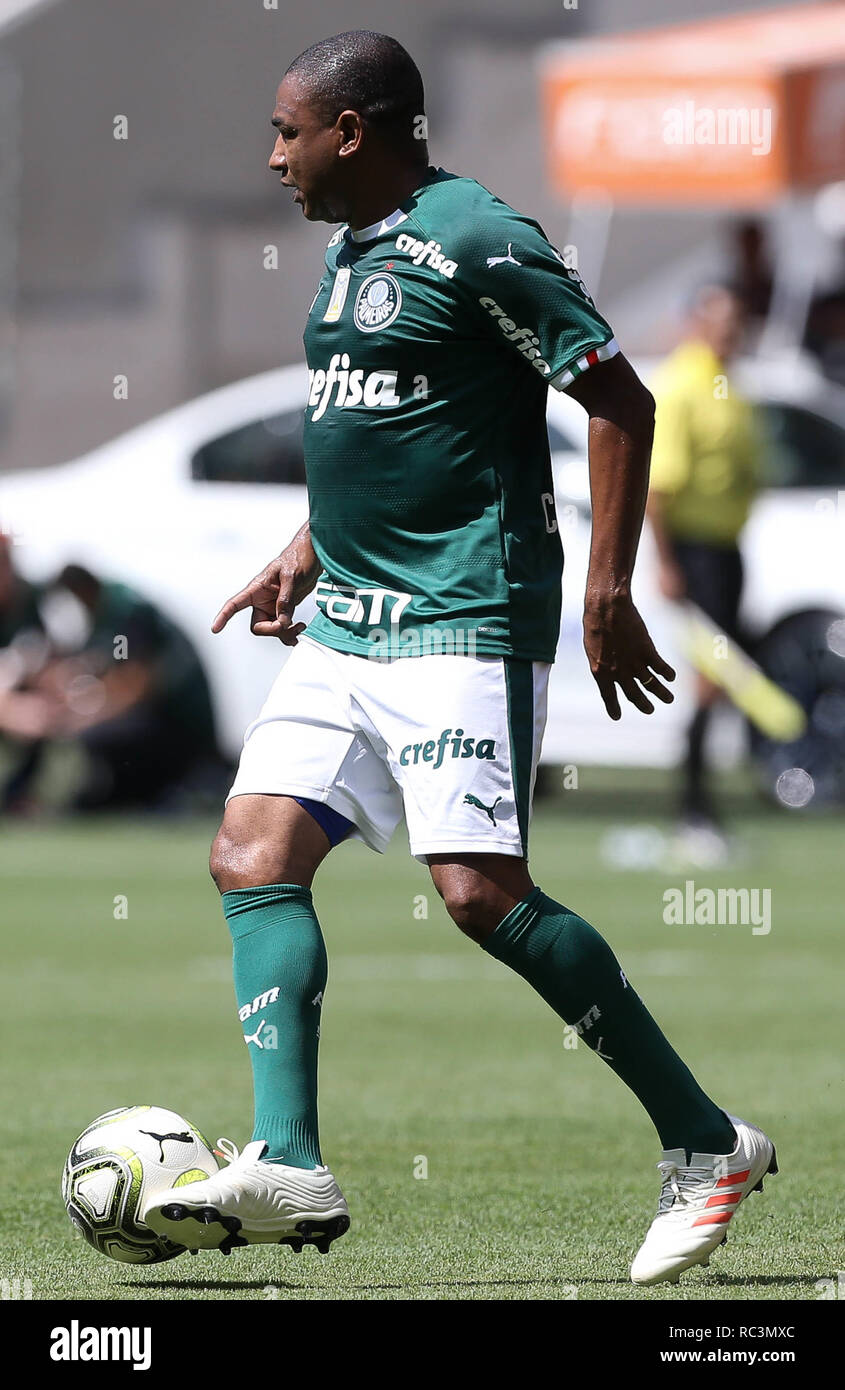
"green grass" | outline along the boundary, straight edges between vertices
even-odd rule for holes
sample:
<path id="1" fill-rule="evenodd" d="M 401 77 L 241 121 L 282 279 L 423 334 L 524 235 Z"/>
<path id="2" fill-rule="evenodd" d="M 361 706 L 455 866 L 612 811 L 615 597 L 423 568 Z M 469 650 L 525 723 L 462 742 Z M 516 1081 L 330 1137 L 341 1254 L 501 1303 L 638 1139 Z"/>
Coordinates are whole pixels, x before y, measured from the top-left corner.
<path id="1" fill-rule="evenodd" d="M 629 1262 L 653 1214 L 657 1194 L 656 1137 L 634 1098 L 588 1049 L 564 1050 L 562 1025 L 525 984 L 479 951 L 449 923 L 422 867 L 409 860 L 402 835 L 383 859 L 354 844 L 336 850 L 317 880 L 317 901 L 332 961 L 320 1059 L 323 1150 L 349 1198 L 354 1226 L 328 1257 L 273 1248 L 199 1255 L 140 1270 L 107 1262 L 73 1236 L 58 1193 L 62 1161 L 75 1135 L 98 1113 L 124 1104 L 153 1102 L 184 1112 L 206 1132 L 246 1142 L 250 1128 L 249 1072 L 230 990 L 228 934 L 204 865 L 212 826 L 204 822 L 102 821 L 3 827 L 0 855 L 4 908 L 2 987 L 4 1157 L 0 1187 L 1 1277 L 30 1279 L 35 1299 L 597 1299 L 664 1300 L 818 1298 L 815 1283 L 845 1268 L 845 1250 L 835 1215 L 844 1147 L 841 1095 L 842 821 L 781 818 L 744 808 L 742 863 L 720 875 L 696 871 L 697 884 L 772 888 L 772 934 L 754 937 L 748 927 L 668 927 L 662 920 L 662 893 L 684 875 L 612 871 L 601 858 L 601 840 L 622 802 L 572 794 L 540 807 L 534 822 L 532 868 L 537 881 L 593 921 L 610 939 L 631 979 L 705 1086 L 723 1105 L 765 1126 L 776 1140 L 782 1173 L 747 1202 L 709 1271 L 688 1272 L 679 1285 L 637 1290 L 626 1280 Z M 114 920 L 114 897 L 127 895 L 129 920 Z M 413 915 L 417 894 L 428 896 L 428 920 Z M 419 1155 L 427 1160 L 428 1178 L 414 1178 Z"/>

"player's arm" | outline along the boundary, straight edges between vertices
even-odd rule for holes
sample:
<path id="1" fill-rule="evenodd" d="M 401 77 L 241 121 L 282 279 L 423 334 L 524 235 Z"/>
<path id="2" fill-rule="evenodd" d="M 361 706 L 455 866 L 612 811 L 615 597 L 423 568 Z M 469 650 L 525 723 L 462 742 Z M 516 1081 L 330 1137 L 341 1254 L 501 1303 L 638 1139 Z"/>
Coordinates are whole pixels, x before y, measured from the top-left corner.
<path id="1" fill-rule="evenodd" d="M 286 645 L 295 645 L 306 624 L 293 622 L 294 609 L 315 587 L 321 568 L 311 542 L 309 522 L 305 522 L 287 547 L 241 590 L 225 602 L 212 625 L 212 632 L 220 633 L 235 614 L 247 608 L 252 609 L 251 630 L 254 635 L 276 637 Z"/>
<path id="2" fill-rule="evenodd" d="M 621 718 L 616 686 L 641 712 L 652 713 L 654 707 L 641 687 L 664 702 L 674 699 L 658 677 L 673 681 L 676 672 L 659 656 L 631 597 L 631 581 L 645 512 L 655 401 L 621 353 L 608 361 L 597 363 L 577 377 L 567 390 L 589 413 L 589 464 L 592 505 L 592 537 L 584 613 L 584 642 L 590 666 L 611 719 Z"/>

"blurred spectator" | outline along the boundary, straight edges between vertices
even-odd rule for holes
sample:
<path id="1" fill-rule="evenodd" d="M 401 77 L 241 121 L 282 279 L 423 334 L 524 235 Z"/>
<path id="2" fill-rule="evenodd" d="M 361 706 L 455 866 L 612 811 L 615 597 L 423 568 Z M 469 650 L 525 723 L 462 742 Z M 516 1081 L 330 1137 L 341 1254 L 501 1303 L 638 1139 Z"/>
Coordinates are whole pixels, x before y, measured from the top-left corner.
<path id="1" fill-rule="evenodd" d="M 762 322 L 768 314 L 773 288 L 773 274 L 767 244 L 765 228 L 759 221 L 749 219 L 737 222 L 732 229 L 732 266 L 730 274 L 731 281 L 742 298 L 747 313 L 750 318 Z"/>
<path id="2" fill-rule="evenodd" d="M 745 320 L 743 300 L 732 286 L 713 284 L 701 288 L 694 297 L 685 340 L 664 363 L 651 384 L 657 404 L 648 513 L 659 554 L 659 588 L 669 600 L 692 600 L 729 636 L 736 641 L 743 574 L 738 539 L 749 512 L 756 486 L 758 450 L 751 408 L 728 379 L 727 365 L 741 344 Z M 680 812 L 685 831 L 700 844 L 708 839 L 714 851 L 724 846 L 708 784 L 704 744 L 712 708 L 721 695 L 718 687 L 698 673 L 695 712 L 688 728 Z"/>
<path id="3" fill-rule="evenodd" d="M 827 377 L 845 387 L 845 285 L 814 298 L 810 308 L 804 344 L 817 358 L 822 371 Z"/>
<path id="4" fill-rule="evenodd" d="M 205 673 L 189 639 L 145 597 L 126 585 L 102 580 L 80 565 L 68 565 L 55 584 L 73 595 L 85 608 L 92 624 L 83 651 L 51 666 L 41 683 L 62 703 L 61 733 L 76 738 L 88 755 L 88 774 L 73 803 L 76 810 L 155 805 L 201 763 L 217 759 L 211 698 Z"/>
<path id="5" fill-rule="evenodd" d="M 48 647 L 38 603 L 40 593 L 14 570 L 10 539 L 0 533 L 0 740 L 11 752 L 11 769 L 0 787 L 0 811 L 21 811 L 29 805 L 29 790 L 40 765 L 45 745 L 44 732 L 52 711 L 52 701 L 31 687 L 47 657 Z"/>

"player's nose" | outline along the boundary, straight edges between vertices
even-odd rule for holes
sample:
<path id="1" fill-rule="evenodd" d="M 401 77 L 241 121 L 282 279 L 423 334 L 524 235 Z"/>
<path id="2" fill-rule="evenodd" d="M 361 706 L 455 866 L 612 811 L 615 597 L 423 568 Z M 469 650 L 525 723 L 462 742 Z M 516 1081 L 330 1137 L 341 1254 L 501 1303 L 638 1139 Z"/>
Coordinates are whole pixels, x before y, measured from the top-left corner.
<path id="1" fill-rule="evenodd" d="M 285 151 L 284 142 L 280 134 L 277 139 L 269 161 L 269 167 L 272 171 L 281 173 L 283 176 L 287 169 L 287 161 Z"/>

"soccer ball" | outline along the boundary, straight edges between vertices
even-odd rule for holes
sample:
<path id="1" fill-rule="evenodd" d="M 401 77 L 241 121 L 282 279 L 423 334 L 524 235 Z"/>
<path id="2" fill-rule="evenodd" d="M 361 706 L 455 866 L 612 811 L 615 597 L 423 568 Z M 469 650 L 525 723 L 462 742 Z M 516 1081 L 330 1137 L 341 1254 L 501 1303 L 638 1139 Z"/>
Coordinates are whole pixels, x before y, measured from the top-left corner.
<path id="1" fill-rule="evenodd" d="M 218 1171 L 218 1162 L 202 1133 L 182 1116 L 157 1106 L 131 1106 L 110 1111 L 96 1118 L 74 1142 L 65 1164 L 61 1192 L 72 1224 L 96 1250 L 114 1260 L 134 1264 L 149 1264 L 168 1260 L 185 1252 L 184 1248 L 153 1232 L 144 1222 L 143 1214 L 151 1198 L 165 1189 L 205 1179 Z"/>

